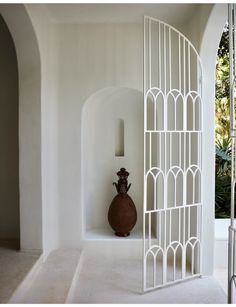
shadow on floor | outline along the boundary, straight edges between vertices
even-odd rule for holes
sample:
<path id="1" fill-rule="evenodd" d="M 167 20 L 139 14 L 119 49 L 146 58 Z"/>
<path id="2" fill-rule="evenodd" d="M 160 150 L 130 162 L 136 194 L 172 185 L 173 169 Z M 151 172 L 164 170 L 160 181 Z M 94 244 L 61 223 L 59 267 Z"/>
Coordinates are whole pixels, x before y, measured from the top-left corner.
<path id="1" fill-rule="evenodd" d="M 16 289 L 26 276 L 38 259 L 40 255 L 39 253 L 33 253 L 35 254 L 23 252 L 19 251 L 19 245 L 18 241 L 14 240 L 0 240 L 0 303 L 7 303 L 10 298 Z"/>

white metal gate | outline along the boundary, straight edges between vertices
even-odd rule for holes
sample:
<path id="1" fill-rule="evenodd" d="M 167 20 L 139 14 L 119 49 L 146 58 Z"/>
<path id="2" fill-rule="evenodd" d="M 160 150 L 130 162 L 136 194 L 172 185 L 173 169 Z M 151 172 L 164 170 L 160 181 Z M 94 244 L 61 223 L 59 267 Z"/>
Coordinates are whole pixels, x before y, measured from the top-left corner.
<path id="1" fill-rule="evenodd" d="M 201 145 L 202 123 L 201 77 L 202 75 L 200 59 L 195 49 L 189 40 L 181 33 L 169 25 L 150 17 L 144 17 L 144 192 L 143 225 L 143 290 L 147 291 L 193 277 L 201 274 L 201 229 L 202 225 L 201 178 Z"/>

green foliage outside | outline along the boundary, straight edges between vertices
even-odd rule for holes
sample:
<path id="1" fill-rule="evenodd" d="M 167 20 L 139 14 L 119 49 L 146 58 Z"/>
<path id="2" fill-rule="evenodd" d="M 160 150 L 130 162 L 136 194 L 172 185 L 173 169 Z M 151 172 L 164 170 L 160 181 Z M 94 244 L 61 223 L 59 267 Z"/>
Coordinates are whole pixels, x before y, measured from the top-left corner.
<path id="1" fill-rule="evenodd" d="M 215 120 L 216 124 L 215 131 L 216 160 L 215 194 L 215 218 L 226 218 L 230 217 L 231 184 L 231 145 L 229 132 L 230 130 L 230 102 L 229 97 L 230 93 L 229 82 L 229 37 L 228 24 L 225 25 L 218 51 L 216 67 L 216 89 L 215 112 Z"/>

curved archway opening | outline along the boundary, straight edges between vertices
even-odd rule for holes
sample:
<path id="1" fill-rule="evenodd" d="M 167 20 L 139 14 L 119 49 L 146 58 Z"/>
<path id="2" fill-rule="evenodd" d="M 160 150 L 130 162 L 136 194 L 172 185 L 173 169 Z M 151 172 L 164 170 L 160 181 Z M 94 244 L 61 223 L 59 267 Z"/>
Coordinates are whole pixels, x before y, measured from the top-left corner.
<path id="1" fill-rule="evenodd" d="M 225 23 L 217 55 L 216 68 L 216 82 L 215 105 L 215 134 L 216 156 L 215 193 L 215 219 L 230 218 L 231 183 L 231 151 L 230 128 L 230 97 L 229 74 L 229 27 L 228 22 Z"/>
<path id="2" fill-rule="evenodd" d="M 131 236 L 142 236 L 142 216 L 143 182 L 143 95 L 140 91 L 130 88 L 110 87 L 98 91 L 87 100 L 83 108 L 82 117 L 82 196 L 83 218 L 84 222 L 83 229 L 84 238 L 104 237 L 113 236 L 113 231 L 108 223 L 107 214 L 111 202 L 116 193 L 112 183 L 117 180 L 116 172 L 123 166 L 130 172 L 129 181 L 132 185 L 129 194 L 132 198 L 136 206 L 138 217 L 136 225 L 131 232 Z M 121 150 L 117 151 L 117 145 Z"/>
<path id="3" fill-rule="evenodd" d="M 18 249 L 20 246 L 20 232 L 19 199 L 19 159 L 18 118 L 18 72 L 16 52 L 13 40 L 5 22 L 0 15 L 0 40 L 1 42 L 0 57 L 0 137 L 1 150 L 0 151 L 0 221 L 0 242 L 1 246 L 14 248 Z"/>
<path id="4" fill-rule="evenodd" d="M 1 15 L 7 26 L 12 37 L 16 51 L 19 79 L 19 110 L 17 115 L 19 123 L 19 146 L 19 197 L 20 237 L 20 250 L 35 250 L 42 251 L 43 247 L 42 238 L 42 202 L 41 179 L 41 62 L 38 43 L 33 25 L 26 9 L 23 4 L 12 5 L 8 4 L 1 4 L 0 9 Z"/>
<path id="5" fill-rule="evenodd" d="M 230 93 L 229 70 L 229 25 L 227 20 L 221 33 L 222 35 L 218 46 L 218 50 L 216 60 L 216 81 L 215 104 L 215 257 L 214 274 L 221 283 L 224 289 L 226 290 L 228 271 L 227 262 L 223 259 L 226 259 L 228 254 L 228 228 L 230 224 L 231 202 L 231 151 L 230 124 Z"/>

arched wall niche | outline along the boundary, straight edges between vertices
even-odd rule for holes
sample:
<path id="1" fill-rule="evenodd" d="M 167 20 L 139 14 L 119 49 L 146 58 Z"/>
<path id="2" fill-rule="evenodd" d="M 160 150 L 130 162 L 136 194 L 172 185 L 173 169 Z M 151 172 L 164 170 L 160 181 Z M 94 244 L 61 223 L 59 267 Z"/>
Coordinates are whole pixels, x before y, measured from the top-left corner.
<path id="1" fill-rule="evenodd" d="M 83 108 L 82 115 L 82 187 L 83 229 L 84 238 L 94 238 L 98 236 L 113 236 L 113 231 L 110 226 L 107 219 L 107 215 L 110 203 L 116 194 L 115 187 L 111 184 L 118 179 L 116 173 L 123 166 L 130 172 L 129 181 L 132 184 L 129 193 L 133 200 L 136 206 L 138 217 L 137 223 L 130 235 L 133 236 L 142 235 L 142 214 L 143 192 L 143 95 L 140 91 L 130 88 L 114 87 L 110 87 L 101 90 L 92 95 L 86 102 Z M 122 136 L 119 140 L 122 129 L 119 123 L 123 123 L 124 136 L 123 141 L 123 150 L 116 152 L 117 144 L 122 147 Z M 121 132 L 116 130 L 121 128 Z"/>
<path id="2" fill-rule="evenodd" d="M 214 257 L 214 229 L 215 203 L 214 204 L 215 193 L 215 135 L 214 131 L 215 127 L 215 73 L 217 52 L 225 23 L 226 23 L 228 16 L 227 4 L 215 4 L 211 11 L 202 36 L 200 50 L 200 56 L 202 61 L 203 71 L 203 90 L 202 99 L 204 103 L 203 113 L 203 117 L 202 162 L 202 174 L 203 182 L 202 187 L 203 209 L 203 233 L 202 237 L 203 251 L 203 265 L 202 270 L 205 275 L 213 275 Z"/>
<path id="3" fill-rule="evenodd" d="M 25 7 L 23 4 L 0 4 L 0 12 L 9 29 L 15 45 L 17 56 L 19 76 L 19 170 L 20 192 L 20 244 L 21 250 L 43 250 L 42 237 L 42 212 L 41 169 L 41 63 L 38 43 L 33 25 Z"/>

